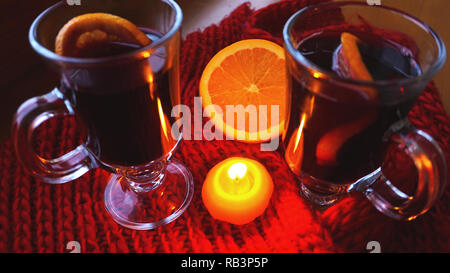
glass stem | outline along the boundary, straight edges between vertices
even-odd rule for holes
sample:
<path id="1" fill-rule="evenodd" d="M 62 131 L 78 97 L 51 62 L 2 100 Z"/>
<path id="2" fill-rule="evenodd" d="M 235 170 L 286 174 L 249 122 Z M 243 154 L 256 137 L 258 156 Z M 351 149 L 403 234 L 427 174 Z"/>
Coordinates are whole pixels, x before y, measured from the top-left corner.
<path id="1" fill-rule="evenodd" d="M 130 189 L 136 193 L 145 193 L 155 189 L 161 185 L 165 177 L 165 173 L 167 164 L 165 160 L 157 160 L 159 161 L 154 161 L 144 166 L 129 170 L 122 174 L 125 177 Z"/>

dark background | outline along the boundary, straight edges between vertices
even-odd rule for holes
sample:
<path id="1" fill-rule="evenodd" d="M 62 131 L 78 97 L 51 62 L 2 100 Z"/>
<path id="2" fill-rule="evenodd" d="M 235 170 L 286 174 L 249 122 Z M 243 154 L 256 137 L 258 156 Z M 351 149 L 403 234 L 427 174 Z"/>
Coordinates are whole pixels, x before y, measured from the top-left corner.
<path id="1" fill-rule="evenodd" d="M 33 20 L 47 7 L 57 2 L 56 0 L 41 0 L 37 1 L 17 0 L 0 0 L 0 37 L 1 42 L 0 55 L 1 64 L 0 71 L 0 142 L 9 136 L 11 122 L 13 114 L 19 105 L 28 98 L 40 94 L 46 93 L 54 87 L 58 79 L 57 75 L 47 67 L 36 53 L 35 54 L 28 42 L 28 30 Z"/>

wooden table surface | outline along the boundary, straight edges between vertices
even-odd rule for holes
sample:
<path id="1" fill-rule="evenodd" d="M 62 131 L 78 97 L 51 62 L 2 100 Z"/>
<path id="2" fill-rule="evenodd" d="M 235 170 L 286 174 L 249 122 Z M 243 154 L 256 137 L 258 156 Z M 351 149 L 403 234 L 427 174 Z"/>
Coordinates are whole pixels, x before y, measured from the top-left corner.
<path id="1" fill-rule="evenodd" d="M 47 7 L 58 1 L 55 0 L 41 0 L 37 1 L 21 0 L 1 0 L 0 5 L 1 14 L 0 21 L 0 38 L 2 42 L 0 48 L 0 57 L 1 61 L 0 72 L 0 141 L 5 140 L 10 134 L 11 121 L 14 113 L 19 105 L 28 98 L 49 92 L 58 82 L 58 75 L 49 69 L 31 48 L 28 42 L 28 30 L 35 17 Z M 184 12 L 183 35 L 219 21 L 238 5 L 247 1 L 241 0 L 178 0 Z M 380 0 L 384 4 L 394 6 L 413 14 L 431 25 L 442 37 L 448 46 L 450 42 L 450 28 L 449 21 L 448 0 Z M 445 104 L 446 109 L 450 114 L 450 66 L 447 62 L 444 68 L 435 79 Z M 256 9 L 278 0 L 249 0 Z"/>

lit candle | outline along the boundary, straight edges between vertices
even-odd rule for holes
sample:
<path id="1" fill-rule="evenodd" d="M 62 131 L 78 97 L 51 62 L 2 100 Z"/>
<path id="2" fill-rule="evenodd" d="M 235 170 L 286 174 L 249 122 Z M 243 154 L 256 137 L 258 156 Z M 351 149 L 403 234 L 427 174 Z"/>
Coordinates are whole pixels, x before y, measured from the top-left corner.
<path id="1" fill-rule="evenodd" d="M 270 175 L 264 166 L 257 161 L 246 158 L 233 157 L 225 160 L 219 163 L 210 170 L 203 185 L 202 192 L 203 203 L 211 215 L 216 219 L 239 225 L 249 223 L 262 214 L 268 205 L 273 189 L 273 183 Z"/>

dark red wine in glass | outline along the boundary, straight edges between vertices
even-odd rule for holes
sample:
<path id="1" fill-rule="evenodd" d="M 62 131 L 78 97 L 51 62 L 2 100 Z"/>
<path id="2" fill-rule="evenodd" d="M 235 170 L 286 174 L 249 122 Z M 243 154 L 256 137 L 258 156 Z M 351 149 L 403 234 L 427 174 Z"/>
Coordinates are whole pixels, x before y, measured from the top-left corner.
<path id="1" fill-rule="evenodd" d="M 364 90 L 358 90 L 347 88 L 340 89 L 335 85 L 332 90 L 325 90 L 327 85 L 308 87 L 301 81 L 301 75 L 291 73 L 290 81 L 292 93 L 292 100 L 289 126 L 284 137 L 287 141 L 285 158 L 293 171 L 301 172 L 322 180 L 340 184 L 348 184 L 356 179 L 372 172 L 382 164 L 387 146 L 384 135 L 388 130 L 390 126 L 406 116 L 415 98 L 410 96 L 399 103 L 384 103 L 390 101 L 389 96 L 402 97 L 401 92 L 409 93 L 414 92 L 418 93 L 422 90 L 405 90 L 401 88 L 399 94 L 389 94 L 373 88 L 374 96 L 368 96 Z M 362 32 L 354 33 L 361 41 L 358 45 L 362 60 L 373 79 L 379 81 L 401 80 L 420 75 L 421 70 L 412 53 L 408 49 L 393 41 L 377 35 Z M 310 61 L 321 68 L 340 76 L 340 72 L 336 67 L 336 57 L 341 46 L 341 31 L 323 31 L 310 36 L 302 40 L 298 45 L 297 50 Z M 293 156 L 289 154 L 299 143 L 300 136 L 302 148 L 301 160 L 298 160 L 299 155 Z"/>
<path id="2" fill-rule="evenodd" d="M 92 70 L 87 74 L 74 72 L 66 73 L 62 81 L 62 90 L 69 99 L 83 123 L 87 125 L 88 147 L 100 161 L 113 166 L 135 166 L 147 163 L 163 156 L 174 146 L 175 141 L 172 137 L 170 126 L 173 122 L 170 113 L 172 103 L 170 97 L 170 75 L 174 68 L 169 66 L 165 63 L 164 50 L 154 53 L 147 59 L 125 63 L 119 68 L 100 67 L 98 71 Z M 105 46 L 92 49 L 87 57 L 108 57 L 131 52 L 139 48 L 138 45 L 123 43 L 112 43 Z M 141 28 L 153 42 L 159 38 L 158 34 L 153 31 Z"/>

